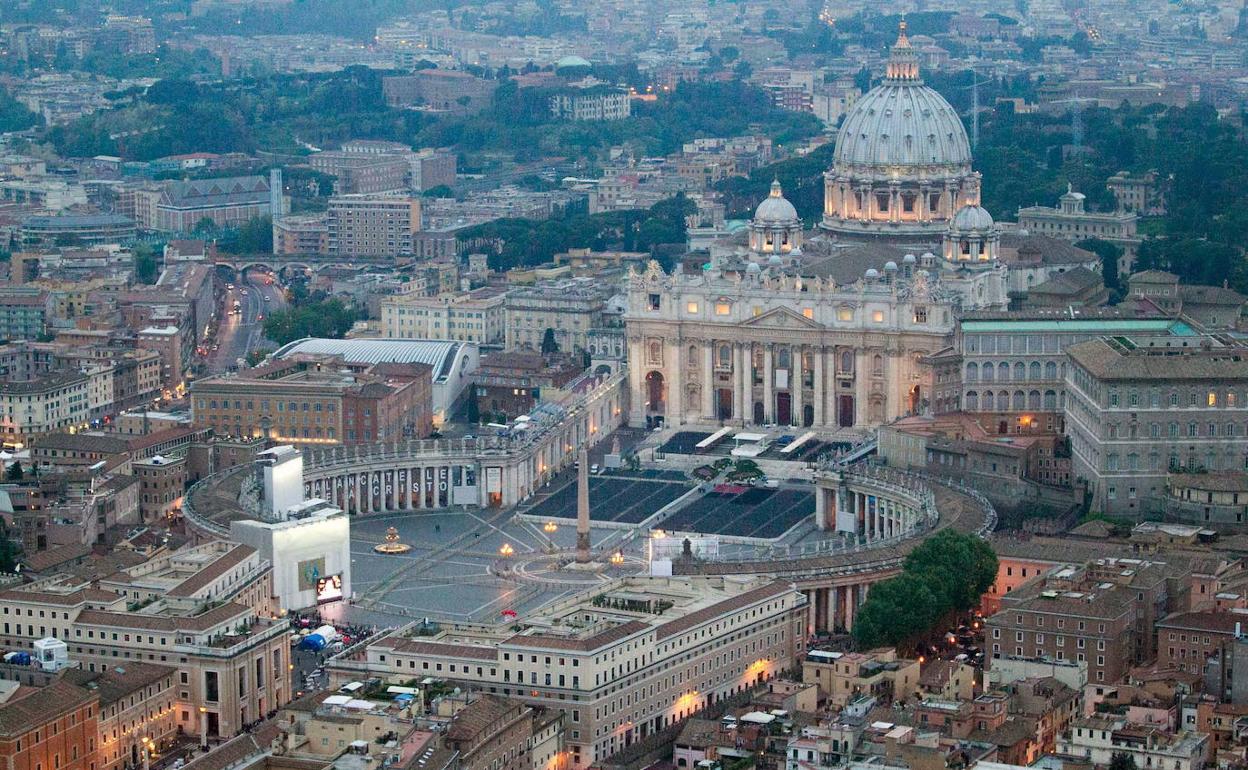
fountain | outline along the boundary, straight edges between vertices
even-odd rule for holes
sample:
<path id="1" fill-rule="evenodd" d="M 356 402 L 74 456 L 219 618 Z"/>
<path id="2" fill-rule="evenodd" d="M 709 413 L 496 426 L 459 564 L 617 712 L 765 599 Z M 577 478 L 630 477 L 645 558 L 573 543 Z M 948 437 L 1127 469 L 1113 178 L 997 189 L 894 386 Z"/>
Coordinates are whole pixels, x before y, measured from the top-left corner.
<path id="1" fill-rule="evenodd" d="M 374 551 L 381 554 L 390 555 L 395 555 L 407 553 L 412 550 L 412 546 L 400 542 L 398 530 L 393 526 L 388 528 L 385 537 L 385 542 L 374 546 Z"/>

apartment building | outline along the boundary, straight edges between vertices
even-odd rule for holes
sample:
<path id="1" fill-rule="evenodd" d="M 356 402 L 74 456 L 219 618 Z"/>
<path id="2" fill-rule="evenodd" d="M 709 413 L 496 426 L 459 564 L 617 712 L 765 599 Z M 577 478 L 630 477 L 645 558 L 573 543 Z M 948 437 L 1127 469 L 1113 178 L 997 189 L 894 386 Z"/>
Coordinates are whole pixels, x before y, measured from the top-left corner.
<path id="1" fill-rule="evenodd" d="M 418 198 L 359 195 L 355 196 L 339 196 L 329 199 L 327 220 L 327 250 L 329 254 L 347 257 L 358 256 L 386 256 L 409 255 L 413 253 L 413 237 L 421 228 L 420 202 Z"/>
<path id="2" fill-rule="evenodd" d="M 408 190 L 409 164 L 403 154 L 381 154 L 339 151 L 322 151 L 309 156 L 309 163 L 313 170 L 335 177 L 333 193 L 339 195 L 401 192 Z"/>
<path id="3" fill-rule="evenodd" d="M 26 340 L 35 341 L 45 333 L 53 311 L 52 297 L 49 293 L 38 288 L 18 286 L 8 286 L 0 290 L 0 337 L 7 341 Z"/>
<path id="4" fill-rule="evenodd" d="M 1093 716 L 1075 720 L 1067 734 L 1057 740 L 1058 754 L 1083 758 L 1097 766 L 1108 766 L 1115 754 L 1126 754 L 1134 760 L 1136 768 L 1163 768 L 1167 770 L 1202 770 L 1211 760 L 1210 735 L 1185 731 L 1174 733 L 1156 726 L 1133 724 L 1121 717 Z"/>
<path id="5" fill-rule="evenodd" d="M 1132 516 L 1163 512 L 1168 473 L 1199 473 L 1248 469 L 1248 348 L 1227 346 L 1215 338 L 1154 338 L 1118 336 L 1077 344 L 1066 350 L 1070 363 L 1066 377 L 1066 426 L 1071 446 L 1073 475 L 1087 479 L 1093 509 L 1115 515 Z"/>
<path id="6" fill-rule="evenodd" d="M 31 440 L 52 432 L 86 427 L 90 413 L 87 375 L 72 371 L 62 371 L 48 374 L 37 380 L 23 381 L 0 381 L 0 438 L 7 444 L 18 446 L 28 444 Z"/>
<path id="7" fill-rule="evenodd" d="M 42 770 L 53 767 L 62 770 L 91 770 L 101 768 L 98 756 L 100 694 L 59 679 L 24 697 L 12 699 L 0 706 L 0 760 L 8 770 Z"/>
<path id="8" fill-rule="evenodd" d="M 506 301 L 506 290 L 498 287 L 485 287 L 466 292 L 429 297 L 414 293 L 392 295 L 381 300 L 381 336 L 391 338 L 455 340 L 483 344 L 501 344 L 505 341 Z"/>
<path id="9" fill-rule="evenodd" d="M 106 671 L 84 671 L 80 669 L 67 669 L 64 674 L 65 680 L 88 692 L 98 692 L 99 702 L 97 715 L 98 735 L 96 740 L 97 770 L 121 770 L 141 765 L 147 739 L 158 747 L 177 736 L 176 709 L 175 711 L 177 669 L 171 666 L 147 663 L 132 662 Z"/>
<path id="10" fill-rule="evenodd" d="M 140 483 L 139 496 L 140 517 L 143 522 L 157 521 L 172 514 L 180 506 L 187 483 L 187 456 L 167 457 L 158 454 L 149 458 L 134 461 L 131 466 Z"/>
<path id="11" fill-rule="evenodd" d="M 1201 612 L 1179 612 L 1167 616 L 1156 623 L 1157 649 L 1157 663 L 1159 668 L 1168 668 L 1203 674 L 1208 658 L 1222 654 L 1230 648 L 1241 633 L 1244 616 L 1227 612 L 1205 611 Z"/>
<path id="12" fill-rule="evenodd" d="M 273 254 L 289 255 L 306 254 L 323 254 L 328 252 L 328 224 L 326 214 L 314 214 L 312 215 L 292 215 L 275 219 L 273 223 Z"/>
<path id="13" fill-rule="evenodd" d="M 355 656 L 331 660 L 328 666 L 333 682 L 351 681 L 364 676 L 433 676 L 563 713 L 571 767 L 585 767 L 690 716 L 708 704 L 773 677 L 796 662 L 803 651 L 808 609 L 802 595 L 785 583 L 756 578 L 693 577 L 671 578 L 634 577 L 617 580 L 561 600 L 524 619 L 518 631 L 511 619 L 493 628 L 447 626 L 433 636 L 388 635 Z"/>
<path id="14" fill-rule="evenodd" d="M 618 120 L 626 118 L 631 114 L 631 99 L 626 90 L 607 87 L 595 87 L 581 90 L 571 89 L 552 95 L 549 100 L 551 115 L 558 120 L 581 121 L 597 121 Z"/>
<path id="15" fill-rule="evenodd" d="M 1067 565 L 1051 569 L 1000 597 L 1000 609 L 984 622 L 990 655 L 986 662 L 990 670 L 994 659 L 1006 656 L 1047 658 L 1062 661 L 1086 662 L 1090 683 L 1112 683 L 1120 681 L 1131 667 L 1151 659 L 1155 651 L 1154 623 L 1166 613 L 1172 602 L 1165 564 L 1131 559 L 1104 558 L 1082 565 Z"/>
<path id="16" fill-rule="evenodd" d="M 863 695 L 879 698 L 884 701 L 907 700 L 920 690 L 920 665 L 918 660 L 899 658 L 894 650 L 888 649 L 859 653 L 833 653 L 813 652 L 808 654 L 802 662 L 802 682 L 815 684 L 818 688 L 820 696 L 833 705 L 841 707 Z"/>

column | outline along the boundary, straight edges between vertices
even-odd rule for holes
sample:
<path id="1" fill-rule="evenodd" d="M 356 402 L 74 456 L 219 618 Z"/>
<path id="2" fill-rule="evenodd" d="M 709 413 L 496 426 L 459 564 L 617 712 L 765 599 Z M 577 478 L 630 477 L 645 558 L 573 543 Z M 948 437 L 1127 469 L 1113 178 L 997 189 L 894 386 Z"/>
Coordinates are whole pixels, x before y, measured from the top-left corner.
<path id="1" fill-rule="evenodd" d="M 814 426 L 821 426 L 826 424 L 825 409 L 826 395 L 824 391 L 825 361 L 825 349 L 821 346 L 814 351 Z"/>
<path id="2" fill-rule="evenodd" d="M 753 383 L 752 379 L 753 353 L 753 348 L 751 344 L 744 344 L 741 350 L 740 384 L 742 403 L 741 419 L 743 426 L 749 424 L 753 417 Z"/>
<path id="3" fill-rule="evenodd" d="M 791 377 L 793 381 L 790 388 L 791 396 L 791 421 L 798 426 L 804 425 L 803 414 L 803 399 L 802 395 L 804 367 L 804 347 L 799 345 L 794 348 L 791 355 L 793 366 Z"/>
<path id="4" fill-rule="evenodd" d="M 666 363 L 670 364 L 666 368 L 670 375 L 667 384 L 667 396 L 665 408 L 665 422 L 672 425 L 679 425 L 683 423 L 683 403 L 684 383 L 683 376 L 687 363 L 687 356 L 679 343 L 673 343 L 668 346 Z"/>
<path id="5" fill-rule="evenodd" d="M 732 376 L 734 399 L 734 411 L 733 418 L 740 421 L 744 424 L 748 407 L 748 402 L 746 384 L 748 378 L 746 355 L 746 346 L 736 343 L 733 347 L 733 372 Z"/>
<path id="6" fill-rule="evenodd" d="M 853 620 L 856 607 L 856 600 L 857 586 L 849 586 L 846 593 L 846 604 L 844 620 L 845 630 L 848 632 L 852 630 Z"/>
<path id="7" fill-rule="evenodd" d="M 645 418 L 644 370 L 643 347 L 640 338 L 628 340 L 628 375 L 630 382 L 630 420 L 633 425 L 644 424 Z"/>
<path id="8" fill-rule="evenodd" d="M 764 423 L 773 424 L 775 420 L 774 407 L 773 364 L 773 355 L 772 348 L 769 343 L 764 349 L 763 395 L 764 417 Z"/>
<path id="9" fill-rule="evenodd" d="M 705 340 L 704 345 L 703 365 L 704 369 L 702 388 L 702 413 L 705 419 L 716 420 L 718 417 L 718 402 L 715 386 L 716 379 L 714 371 L 715 355 L 714 350 L 715 344 L 713 340 Z"/>

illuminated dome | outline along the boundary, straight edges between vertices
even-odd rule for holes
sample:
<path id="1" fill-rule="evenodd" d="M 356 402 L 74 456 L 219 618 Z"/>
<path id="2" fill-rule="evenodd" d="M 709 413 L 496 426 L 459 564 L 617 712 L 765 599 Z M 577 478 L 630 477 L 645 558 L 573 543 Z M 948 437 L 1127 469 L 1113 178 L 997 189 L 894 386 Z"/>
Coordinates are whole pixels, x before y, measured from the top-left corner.
<path id="1" fill-rule="evenodd" d="M 959 231 L 986 231 L 992 228 L 994 224 L 994 220 L 988 211 L 979 205 L 969 205 L 961 208 L 956 213 L 952 223 L 952 228 Z"/>
<path id="2" fill-rule="evenodd" d="M 750 250 L 758 254 L 771 254 L 776 255 L 800 252 L 802 236 L 802 223 L 794 206 L 783 196 L 780 183 L 776 180 L 772 183 L 769 196 L 760 203 L 750 224 L 749 242 Z"/>
<path id="3" fill-rule="evenodd" d="M 838 131 L 832 168 L 825 175 L 825 209 L 822 227 L 842 235 L 879 236 L 937 235 L 943 232 L 954 212 L 963 205 L 979 203 L 979 175 L 971 170 L 972 156 L 966 131 L 955 109 L 936 91 L 922 83 L 917 53 L 908 41 L 904 21 L 889 60 L 885 79 L 854 103 Z"/>

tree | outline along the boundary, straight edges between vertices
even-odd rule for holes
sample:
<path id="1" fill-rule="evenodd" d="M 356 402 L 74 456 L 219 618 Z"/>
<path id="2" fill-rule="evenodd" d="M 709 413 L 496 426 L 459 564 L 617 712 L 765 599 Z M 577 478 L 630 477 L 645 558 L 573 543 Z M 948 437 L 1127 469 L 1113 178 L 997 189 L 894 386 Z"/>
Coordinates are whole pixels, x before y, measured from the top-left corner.
<path id="1" fill-rule="evenodd" d="M 1134 756 L 1126 752 L 1113 752 L 1109 765 L 1109 770 L 1136 770 L 1137 766 Z"/>
<path id="2" fill-rule="evenodd" d="M 554 328 L 547 327 L 543 335 L 540 350 L 543 355 L 551 355 L 559 352 L 559 347 L 555 337 Z"/>
<path id="3" fill-rule="evenodd" d="M 1117 294 L 1122 294 L 1118 269 L 1119 260 L 1122 256 L 1123 252 L 1121 248 L 1115 244 L 1098 238 L 1091 238 L 1077 242 L 1075 246 L 1095 253 L 1100 258 L 1102 270 L 1102 277 L 1106 287 Z"/>
<path id="4" fill-rule="evenodd" d="M 140 244 L 133 247 L 135 280 L 140 283 L 147 284 L 154 284 L 158 277 L 158 264 L 152 247 L 146 244 Z"/>
<path id="5" fill-rule="evenodd" d="M 306 337 L 340 338 L 350 329 L 356 318 L 354 309 L 347 307 L 337 298 L 325 300 L 304 302 L 291 307 L 275 311 L 268 315 L 264 322 L 264 336 L 280 345 Z"/>
<path id="6" fill-rule="evenodd" d="M 481 420 L 477 391 L 476 387 L 470 384 L 468 389 L 469 391 L 466 407 L 466 419 L 471 424 L 478 424 Z"/>
<path id="7" fill-rule="evenodd" d="M 449 198 L 454 197 L 454 192 L 448 185 L 438 185 L 422 191 L 421 196 L 428 198 Z"/>
<path id="8" fill-rule="evenodd" d="M 931 627 L 939 617 L 939 602 L 927 582 L 915 575 L 904 573 L 871 586 L 866 600 L 855 616 L 852 632 L 859 649 L 868 649 L 884 645 L 895 645 L 919 635 Z"/>
<path id="9" fill-rule="evenodd" d="M 11 482 L 21 481 L 24 475 L 21 463 L 16 461 L 7 467 L 5 477 L 7 481 L 13 481 Z"/>

